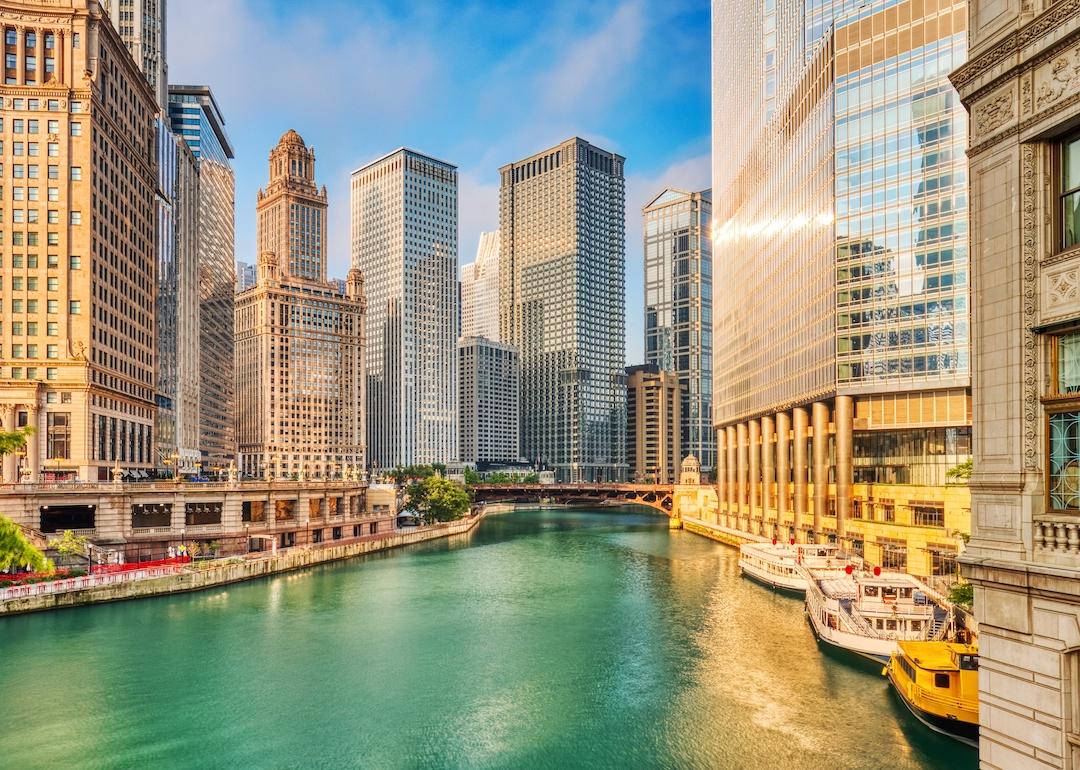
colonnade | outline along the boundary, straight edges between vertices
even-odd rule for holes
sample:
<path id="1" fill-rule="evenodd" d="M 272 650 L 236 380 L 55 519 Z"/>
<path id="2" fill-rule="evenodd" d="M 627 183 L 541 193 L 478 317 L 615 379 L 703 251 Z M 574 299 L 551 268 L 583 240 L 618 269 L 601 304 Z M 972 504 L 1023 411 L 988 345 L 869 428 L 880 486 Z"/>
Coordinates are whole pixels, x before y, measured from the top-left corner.
<path id="1" fill-rule="evenodd" d="M 12 432 L 28 426 L 35 430 L 27 437 L 23 452 L 4 454 L 2 461 L 2 479 L 5 484 L 24 482 L 37 483 L 40 479 L 41 442 L 45 432 L 39 424 L 41 410 L 38 404 L 30 403 L 26 404 L 8 404 L 0 405 L 0 423 L 5 432 Z M 18 414 L 24 411 L 28 417 L 24 426 L 18 425 Z M 22 464 L 20 479 L 20 460 Z"/>
<path id="2" fill-rule="evenodd" d="M 850 396 L 838 396 L 829 401 L 820 401 L 718 428 L 717 480 L 719 507 L 717 523 L 753 534 L 782 538 L 795 537 L 799 542 L 823 541 L 832 535 L 843 541 L 851 511 L 853 472 L 853 441 L 854 403 Z"/>

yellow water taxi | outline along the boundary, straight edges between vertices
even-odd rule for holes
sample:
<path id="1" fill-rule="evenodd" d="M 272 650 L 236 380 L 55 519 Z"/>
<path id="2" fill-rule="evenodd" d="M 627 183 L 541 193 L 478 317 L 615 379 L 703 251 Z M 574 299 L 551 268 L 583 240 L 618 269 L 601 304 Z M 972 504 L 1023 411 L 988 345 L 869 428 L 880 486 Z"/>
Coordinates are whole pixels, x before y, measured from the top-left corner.
<path id="1" fill-rule="evenodd" d="M 978 693 L 978 653 L 975 645 L 930 641 L 901 641 L 883 672 L 888 678 L 902 701 L 912 714 L 930 728 L 973 746 L 978 746 L 979 722 Z"/>

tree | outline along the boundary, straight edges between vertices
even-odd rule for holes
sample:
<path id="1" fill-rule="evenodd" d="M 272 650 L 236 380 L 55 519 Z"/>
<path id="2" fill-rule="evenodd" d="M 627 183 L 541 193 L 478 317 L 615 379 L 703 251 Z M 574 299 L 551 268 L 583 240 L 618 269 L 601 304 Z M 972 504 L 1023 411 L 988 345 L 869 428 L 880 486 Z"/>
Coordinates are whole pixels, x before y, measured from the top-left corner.
<path id="1" fill-rule="evenodd" d="M 428 523 L 458 520 L 468 513 L 472 501 L 468 492 L 461 484 L 440 476 L 433 475 L 411 484 L 406 492 L 406 507 L 414 510 Z"/>
<path id="2" fill-rule="evenodd" d="M 17 452 L 25 447 L 26 440 L 34 431 L 33 427 L 28 426 L 15 431 L 0 431 L 0 455 L 5 455 Z"/>
<path id="3" fill-rule="evenodd" d="M 30 567 L 34 572 L 41 572 L 52 571 L 53 567 L 41 551 L 32 544 L 14 522 L 0 514 L 0 571 L 5 571 L 16 568 Z"/>
<path id="4" fill-rule="evenodd" d="M 90 543 L 88 537 L 77 535 L 73 530 L 65 530 L 61 539 L 54 544 L 55 550 L 63 556 L 69 557 L 76 556 L 86 556 L 92 572 L 92 556 Z"/>

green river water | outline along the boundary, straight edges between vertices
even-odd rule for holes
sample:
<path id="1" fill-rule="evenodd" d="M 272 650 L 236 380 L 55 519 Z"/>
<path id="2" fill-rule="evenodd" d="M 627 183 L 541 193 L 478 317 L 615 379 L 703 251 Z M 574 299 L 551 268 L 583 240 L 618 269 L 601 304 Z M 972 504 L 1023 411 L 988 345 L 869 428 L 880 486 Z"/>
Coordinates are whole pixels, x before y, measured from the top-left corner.
<path id="1" fill-rule="evenodd" d="M 0 768 L 680 768 L 768 770 L 975 770 L 977 752 L 930 732 L 906 713 L 876 669 L 820 652 L 803 617 L 801 601 L 771 592 L 739 576 L 736 551 L 692 534 L 667 531 L 667 519 L 634 509 L 555 509 L 492 515 L 469 535 L 206 592 L 0 619 Z"/>

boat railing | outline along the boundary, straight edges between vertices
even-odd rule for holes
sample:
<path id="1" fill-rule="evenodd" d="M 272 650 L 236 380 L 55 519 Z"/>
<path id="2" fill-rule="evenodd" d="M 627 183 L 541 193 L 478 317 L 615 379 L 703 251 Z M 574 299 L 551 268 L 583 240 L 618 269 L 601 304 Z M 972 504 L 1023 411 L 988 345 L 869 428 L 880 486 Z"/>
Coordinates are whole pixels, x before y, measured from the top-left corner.
<path id="1" fill-rule="evenodd" d="M 850 620 L 855 632 L 867 636 L 876 638 L 880 636 L 873 627 L 858 611 L 852 600 L 842 600 L 838 603 L 844 612 L 845 617 Z"/>
<path id="2" fill-rule="evenodd" d="M 917 683 L 913 683 L 909 685 L 909 692 L 914 692 L 916 697 L 924 704 L 935 704 L 945 709 L 960 710 L 969 710 L 973 707 L 971 703 L 950 695 L 948 696 L 939 694 Z"/>

